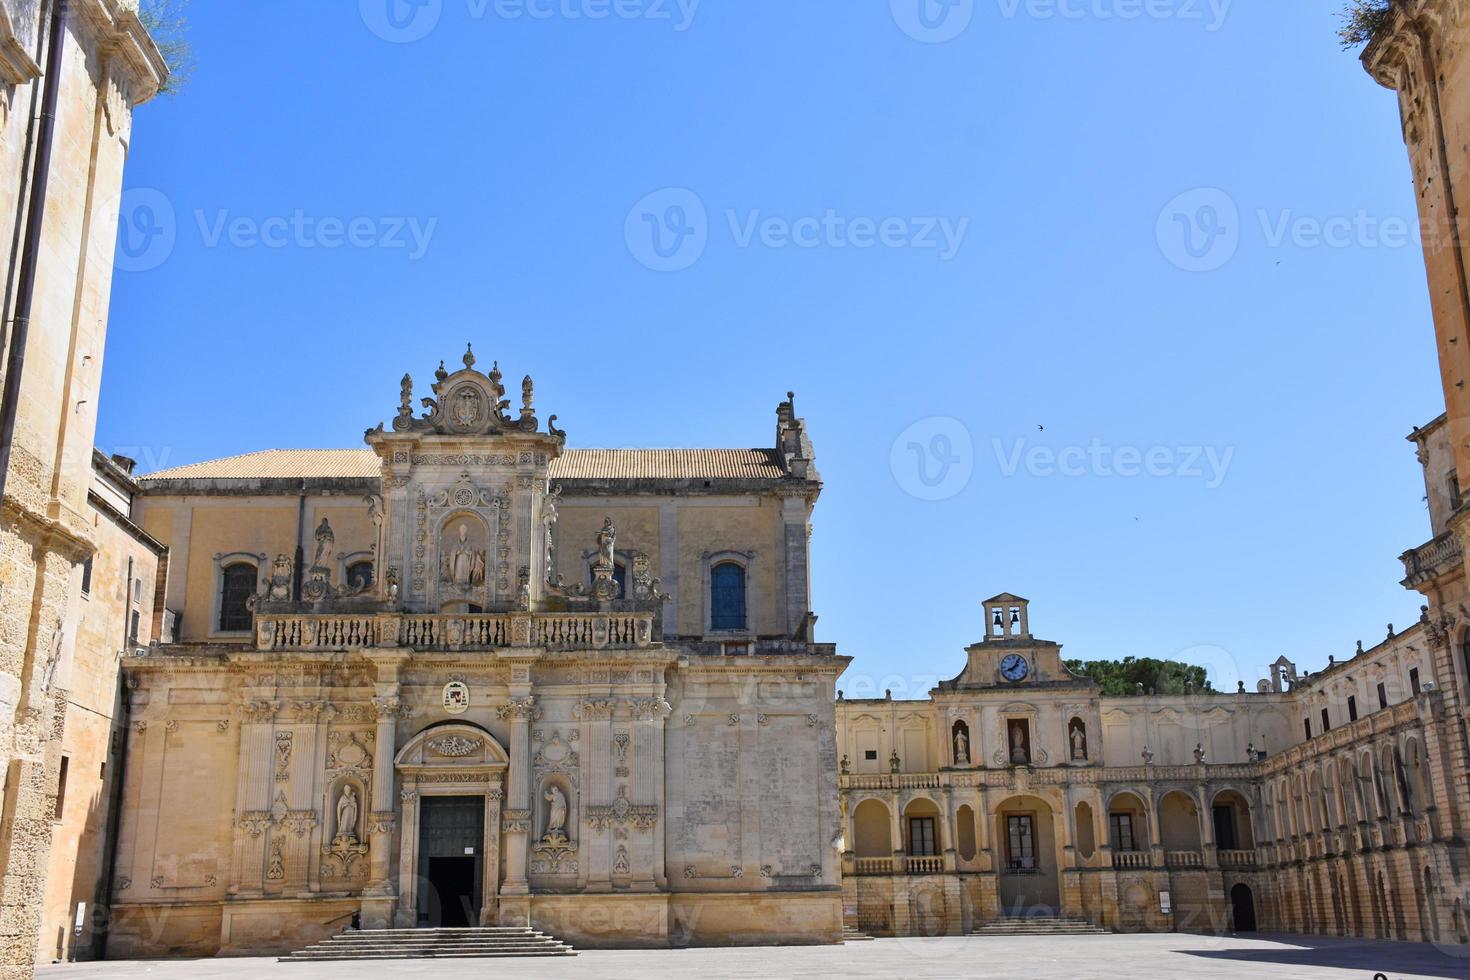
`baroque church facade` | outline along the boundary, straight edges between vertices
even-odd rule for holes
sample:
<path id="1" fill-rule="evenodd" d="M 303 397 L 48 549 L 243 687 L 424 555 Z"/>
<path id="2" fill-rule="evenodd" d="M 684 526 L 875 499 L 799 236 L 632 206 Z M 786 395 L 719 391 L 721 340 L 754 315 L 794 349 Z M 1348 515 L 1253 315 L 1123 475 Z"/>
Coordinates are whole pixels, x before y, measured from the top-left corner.
<path id="1" fill-rule="evenodd" d="M 498 924 L 536 926 L 572 942 L 596 945 L 834 942 L 842 926 L 833 685 L 848 661 L 812 638 L 807 552 L 811 511 L 820 489 L 810 441 L 789 400 L 778 407 L 775 446 L 766 450 L 570 451 L 555 418 L 539 422 L 529 376 L 513 413 L 498 368 L 482 374 L 469 352 L 460 371 L 440 370 L 418 417 L 408 376 L 395 419 L 366 433 L 369 451 L 263 454 L 157 474 L 142 481 L 135 520 L 170 551 L 158 604 L 169 611 L 176 642 L 143 648 L 125 662 L 128 734 L 109 955 L 254 953 L 295 948 L 357 920 L 365 928 Z"/>

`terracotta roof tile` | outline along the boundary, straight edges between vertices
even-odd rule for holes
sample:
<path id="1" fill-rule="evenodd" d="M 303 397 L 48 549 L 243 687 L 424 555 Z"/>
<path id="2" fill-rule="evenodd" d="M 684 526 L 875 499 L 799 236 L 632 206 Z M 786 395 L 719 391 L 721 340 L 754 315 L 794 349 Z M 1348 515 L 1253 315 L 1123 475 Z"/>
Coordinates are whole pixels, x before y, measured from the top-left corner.
<path id="1" fill-rule="evenodd" d="M 785 476 L 777 452 L 766 449 L 569 449 L 549 466 L 552 480 L 662 479 L 671 480 L 779 480 Z M 143 485 L 170 480 L 338 479 L 376 477 L 381 470 L 377 456 L 369 449 L 285 450 L 276 449 L 206 461 L 158 471 L 139 478 Z"/>

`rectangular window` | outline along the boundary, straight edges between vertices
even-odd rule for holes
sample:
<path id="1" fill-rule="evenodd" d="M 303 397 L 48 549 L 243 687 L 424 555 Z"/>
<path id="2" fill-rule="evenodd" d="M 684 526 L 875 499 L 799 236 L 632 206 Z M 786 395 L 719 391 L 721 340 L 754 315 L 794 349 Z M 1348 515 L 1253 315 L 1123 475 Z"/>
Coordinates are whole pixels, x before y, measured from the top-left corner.
<path id="1" fill-rule="evenodd" d="M 1111 838 L 1113 850 L 1131 852 L 1137 850 L 1133 829 L 1132 815 L 1127 813 L 1118 813 L 1109 815 Z"/>
<path id="2" fill-rule="evenodd" d="M 876 761 L 878 757 L 877 750 L 870 749 L 865 751 L 864 755 L 865 761 Z"/>
<path id="3" fill-rule="evenodd" d="M 1030 814 L 1007 816 L 1008 836 L 1008 870 L 1013 871 L 1037 871 L 1034 843 L 1033 819 Z"/>
<path id="4" fill-rule="evenodd" d="M 1388 707 L 1388 701 L 1385 684 L 1381 682 L 1376 687 L 1380 711 Z"/>
<path id="5" fill-rule="evenodd" d="M 84 562 L 82 568 L 81 592 L 83 596 L 87 596 L 91 593 L 93 569 L 93 559 L 89 557 Z"/>
<path id="6" fill-rule="evenodd" d="M 1325 707 L 1321 709 L 1322 732 L 1326 734 L 1330 729 L 1329 710 Z"/>
<path id="7" fill-rule="evenodd" d="M 1224 850 L 1234 850 L 1238 849 L 1235 827 L 1234 808 L 1229 805 L 1213 806 L 1213 815 L 1216 843 L 1217 848 Z"/>
<path id="8" fill-rule="evenodd" d="M 1413 696 L 1417 697 L 1421 692 L 1420 677 L 1418 668 L 1411 668 L 1409 675 L 1411 689 Z"/>
<path id="9" fill-rule="evenodd" d="M 1359 718 L 1355 695 L 1349 695 L 1347 699 L 1347 704 L 1349 719 L 1351 723 Z"/>
<path id="10" fill-rule="evenodd" d="M 137 644 L 139 639 L 140 623 L 140 611 L 134 610 L 131 614 L 129 633 L 131 643 Z"/>
<path id="11" fill-rule="evenodd" d="M 930 817 L 918 817 L 909 819 L 909 856 L 936 856 L 935 819 Z"/>
<path id="12" fill-rule="evenodd" d="M 63 816 L 69 764 L 69 758 L 63 755 L 60 760 L 57 788 L 53 819 L 57 821 L 61 820 Z"/>
<path id="13" fill-rule="evenodd" d="M 1312 737 L 1311 722 L 1309 717 L 1303 720 L 1305 737 L 1309 741 Z"/>

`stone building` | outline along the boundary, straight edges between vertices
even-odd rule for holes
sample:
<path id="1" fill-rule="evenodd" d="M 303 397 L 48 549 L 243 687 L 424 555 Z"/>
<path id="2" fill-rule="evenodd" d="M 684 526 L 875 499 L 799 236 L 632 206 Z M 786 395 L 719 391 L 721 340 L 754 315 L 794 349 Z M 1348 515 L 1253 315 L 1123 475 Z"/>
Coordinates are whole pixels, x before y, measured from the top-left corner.
<path id="1" fill-rule="evenodd" d="M 283 952 L 342 928 L 357 914 L 365 927 L 528 923 L 583 946 L 837 941 L 842 925 L 833 688 L 847 661 L 814 640 L 808 574 L 809 517 L 821 487 L 806 429 L 789 400 L 778 406 L 774 447 L 750 450 L 574 450 L 552 417 L 539 423 L 529 376 L 512 411 L 498 367 L 482 374 L 469 352 L 460 371 L 440 369 L 419 417 L 407 376 L 393 423 L 367 431 L 368 450 L 263 453 L 156 473 L 142 480 L 136 519 L 171 552 L 161 605 L 177 618 L 178 640 L 127 659 L 128 738 L 109 955 Z"/>
<path id="2" fill-rule="evenodd" d="M 1065 667 L 1059 645 L 1033 636 L 1027 600 L 1006 593 L 984 602 L 986 632 L 954 680 L 940 683 L 924 701 L 838 699 L 846 913 L 863 930 L 877 934 L 924 935 L 963 933 L 1006 916 L 1056 914 L 1119 931 L 1281 931 L 1457 943 L 1470 942 L 1470 780 L 1466 779 L 1464 709 L 1470 651 L 1466 628 L 1426 605 L 1421 621 L 1308 676 L 1282 657 L 1252 691 L 1107 697 Z M 1459 547 L 1444 526 L 1457 504 L 1446 490 L 1453 467 L 1444 417 L 1413 433 L 1424 470 L 1435 538 L 1404 555 L 1407 587 L 1422 591 L 1437 608 L 1464 590 Z M 1470 616 L 1457 597 L 1458 623 Z"/>
<path id="3" fill-rule="evenodd" d="M 94 677 L 81 676 L 96 655 L 116 654 L 122 631 L 101 650 L 90 650 L 81 595 L 84 567 L 104 535 L 88 497 L 95 480 L 92 457 L 122 174 L 129 145 L 133 107 L 153 96 L 167 74 L 162 59 L 137 17 L 135 0 L 3 0 L 0 4 L 0 209 L 8 216 L 0 240 L 0 266 L 5 270 L 3 334 L 5 398 L 0 406 L 0 479 L 3 483 L 3 512 L 0 516 L 0 756 L 4 777 L 0 830 L 0 978 L 30 976 L 50 887 L 46 880 L 65 742 L 75 746 L 91 738 L 78 706 L 94 698 Z M 49 959 L 57 938 L 49 935 L 39 954 Z"/>

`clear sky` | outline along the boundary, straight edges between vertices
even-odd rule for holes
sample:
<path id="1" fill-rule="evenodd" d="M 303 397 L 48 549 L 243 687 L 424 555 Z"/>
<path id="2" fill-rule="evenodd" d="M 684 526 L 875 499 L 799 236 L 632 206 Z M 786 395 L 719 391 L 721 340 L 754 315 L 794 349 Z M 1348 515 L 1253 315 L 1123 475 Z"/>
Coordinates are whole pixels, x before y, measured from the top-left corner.
<path id="1" fill-rule="evenodd" d="M 198 69 L 185 91 L 136 113 L 106 358 L 98 444 L 155 468 L 266 448 L 360 446 L 362 430 L 392 417 L 405 370 L 423 381 L 470 342 L 514 379 L 534 374 L 542 417 L 556 411 L 574 447 L 773 446 L 776 403 L 794 388 L 826 481 L 812 537 L 818 637 L 857 659 L 840 685 L 852 694 L 918 695 L 962 666 L 962 647 L 982 635 L 979 601 L 1004 590 L 1031 598 L 1032 629 L 1077 657 L 1171 656 L 1209 664 L 1229 688 L 1284 653 L 1311 670 L 1418 617 L 1396 556 L 1430 537 L 1420 470 L 1404 434 L 1443 411 L 1411 181 L 1395 100 L 1336 45 L 1336 0 L 848 0 L 259 0 L 196 4 L 190 19 Z"/>

